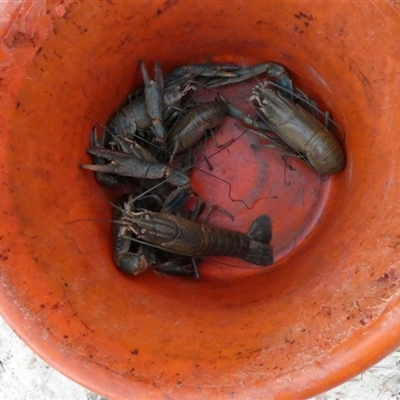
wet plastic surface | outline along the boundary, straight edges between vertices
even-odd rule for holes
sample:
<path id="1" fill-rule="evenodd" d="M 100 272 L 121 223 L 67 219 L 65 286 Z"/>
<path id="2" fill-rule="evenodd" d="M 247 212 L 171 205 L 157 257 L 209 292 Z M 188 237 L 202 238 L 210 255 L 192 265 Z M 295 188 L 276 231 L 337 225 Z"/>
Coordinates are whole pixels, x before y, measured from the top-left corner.
<path id="1" fill-rule="evenodd" d="M 400 118 L 397 109 L 399 7 L 398 3 L 281 3 L 95 2 L 59 2 L 2 2 L 1 90 L 2 102 L 0 155 L 2 184 L 0 248 L 1 313 L 24 340 L 47 361 L 73 379 L 96 392 L 110 398 L 287 398 L 312 396 L 346 380 L 394 350 L 400 343 L 399 265 L 398 148 L 396 133 Z M 96 184 L 92 174 L 78 168 L 78 163 L 90 161 L 85 152 L 93 120 L 104 124 L 130 91 L 142 85 L 137 60 L 160 61 L 165 74 L 184 62 L 234 62 L 244 66 L 271 60 L 285 64 L 299 86 L 325 109 L 331 110 L 336 122 L 345 129 L 346 170 L 324 182 L 298 161 L 292 161 L 296 171 L 286 171 L 277 151 L 249 148 L 258 138 L 245 135 L 213 161 L 215 174 L 230 182 L 233 196 L 251 204 L 262 197 L 249 212 L 240 202 L 231 202 L 222 186 L 217 195 L 206 187 L 218 185 L 197 171 L 193 176 L 196 186 L 235 215 L 234 227 L 245 231 L 259 212 L 271 213 L 278 262 L 273 267 L 255 271 L 203 264 L 200 281 L 160 276 L 150 271 L 133 278 L 119 273 L 112 263 L 110 225 L 75 219 L 103 219 L 111 216 L 111 194 Z M 213 223 L 233 227 L 228 218 L 215 214 Z"/>

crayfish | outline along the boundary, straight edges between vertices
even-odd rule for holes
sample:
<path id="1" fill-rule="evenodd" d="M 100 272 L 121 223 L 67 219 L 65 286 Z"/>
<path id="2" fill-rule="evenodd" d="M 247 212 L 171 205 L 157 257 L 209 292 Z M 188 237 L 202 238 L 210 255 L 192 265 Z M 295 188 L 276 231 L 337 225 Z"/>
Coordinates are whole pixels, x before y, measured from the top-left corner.
<path id="1" fill-rule="evenodd" d="M 224 121 L 226 116 L 236 118 L 260 135 L 281 145 L 291 155 L 298 155 L 306 161 L 319 173 L 333 173 L 343 169 L 345 162 L 344 153 L 338 141 L 318 119 L 306 110 L 307 101 L 297 101 L 293 84 L 284 67 L 278 63 L 268 62 L 244 68 L 230 64 L 191 64 L 177 67 L 164 79 L 160 65 L 156 61 L 154 79 L 151 79 L 144 62 L 140 60 L 140 67 L 144 88 L 129 96 L 127 105 L 118 111 L 105 126 L 100 141 L 95 127 L 92 131 L 88 151 L 94 164 L 80 164 L 84 168 L 94 171 L 96 179 L 100 184 L 113 187 L 122 186 L 129 188 L 129 194 L 125 194 L 115 208 L 113 221 L 114 261 L 121 271 L 135 275 L 151 267 L 168 274 L 198 276 L 198 261 L 207 256 L 227 256 L 239 258 L 257 266 L 268 266 L 274 262 L 272 245 L 272 224 L 268 215 L 261 215 L 256 218 L 245 233 L 198 223 L 195 219 L 205 206 L 200 197 L 193 192 L 189 175 L 191 166 L 178 161 L 181 155 L 189 153 L 209 131 L 217 148 L 214 132 Z M 257 82 L 249 99 L 256 112 L 255 116 L 248 115 L 214 90 L 220 87 L 239 83 L 253 77 Z M 203 103 L 195 102 L 194 93 L 200 89 L 215 92 L 214 100 Z M 196 211 L 190 214 L 185 205 L 192 196 L 198 197 Z M 257 77 L 263 74 L 269 78 L 263 83 Z M 132 186 L 136 187 L 139 194 L 134 198 Z M 278 90 L 268 88 L 271 81 Z M 274 138 L 269 135 L 272 130 L 278 137 Z"/>

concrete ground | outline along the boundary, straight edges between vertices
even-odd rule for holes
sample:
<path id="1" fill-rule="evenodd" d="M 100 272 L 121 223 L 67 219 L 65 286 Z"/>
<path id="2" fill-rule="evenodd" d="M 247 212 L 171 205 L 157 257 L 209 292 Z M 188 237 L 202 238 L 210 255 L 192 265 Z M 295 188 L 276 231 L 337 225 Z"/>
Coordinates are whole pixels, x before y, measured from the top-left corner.
<path id="1" fill-rule="evenodd" d="M 89 391 L 65 377 L 48 365 L 31 351 L 17 336 L 0 316 L 0 400 L 108 400 Z M 312 400 L 400 400 L 400 349 L 399 349 L 365 372 L 344 384 L 324 394 L 318 396 Z"/>

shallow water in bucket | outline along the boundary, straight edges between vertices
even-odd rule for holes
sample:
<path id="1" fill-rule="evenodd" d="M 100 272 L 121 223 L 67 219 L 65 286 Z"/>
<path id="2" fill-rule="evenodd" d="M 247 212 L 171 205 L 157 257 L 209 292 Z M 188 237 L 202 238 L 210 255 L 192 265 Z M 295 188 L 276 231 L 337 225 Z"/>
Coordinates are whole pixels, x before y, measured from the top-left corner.
<path id="1" fill-rule="evenodd" d="M 0 252 L 1 312 L 13 328 L 40 356 L 69 377 L 96 392 L 114 399 L 154 398 L 304 398 L 320 393 L 366 368 L 399 345 L 398 256 L 399 197 L 396 131 L 400 117 L 395 113 L 398 96 L 397 38 L 400 28 L 397 3 L 278 3 L 220 2 L 204 3 L 170 2 L 134 3 L 113 1 L 48 3 L 13 2 L 2 5 L 7 21 L 2 21 L 2 91 L 5 95 L 0 152 L 3 189 Z M 121 274 L 112 263 L 111 224 L 72 220 L 110 219 L 113 194 L 98 185 L 90 172 L 79 169 L 77 164 L 91 161 L 85 153 L 93 120 L 104 124 L 125 101 L 127 94 L 142 85 L 138 63 L 143 58 L 149 70 L 159 60 L 165 74 L 183 63 L 231 62 L 246 66 L 271 60 L 283 64 L 300 87 L 345 130 L 346 170 L 325 181 L 298 160 L 288 160 L 295 170 L 286 170 L 279 151 L 250 147 L 260 139 L 246 133 L 233 145 L 211 159 L 215 174 L 231 183 L 231 196 L 255 206 L 249 210 L 240 202 L 232 202 L 225 184 L 196 170 L 192 173 L 193 184 L 207 201 L 227 208 L 236 217 L 234 222 L 216 212 L 209 222 L 246 231 L 252 220 L 261 213 L 270 214 L 274 225 L 273 243 L 277 262 L 267 269 L 247 270 L 203 262 L 200 281 L 159 275 L 149 271 L 135 277 Z M 229 119 L 220 134 L 222 140 L 242 133 Z M 206 154 L 216 151 L 210 142 Z"/>

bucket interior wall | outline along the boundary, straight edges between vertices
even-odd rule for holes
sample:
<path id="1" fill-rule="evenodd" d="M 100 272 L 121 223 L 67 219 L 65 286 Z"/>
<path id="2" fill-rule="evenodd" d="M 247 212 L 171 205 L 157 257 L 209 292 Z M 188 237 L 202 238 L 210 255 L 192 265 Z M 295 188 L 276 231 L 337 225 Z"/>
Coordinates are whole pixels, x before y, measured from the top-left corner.
<path id="1" fill-rule="evenodd" d="M 233 2 L 75 2 L 30 5 L 27 1 L 2 6 L 9 20 L 3 26 L 1 93 L 5 93 L 0 152 L 3 189 L 0 253 L 1 312 L 18 334 L 44 359 L 75 381 L 109 398 L 304 398 L 320 393 L 362 371 L 399 345 L 399 253 L 398 160 L 399 144 L 396 135 L 400 120 L 397 108 L 399 9 L 397 2 L 365 3 Z M 271 212 L 278 233 L 272 243 L 280 252 L 273 267 L 254 270 L 205 265 L 203 278 L 194 280 L 158 275 L 150 270 L 133 278 L 119 272 L 112 261 L 111 224 L 91 221 L 111 219 L 113 193 L 99 186 L 92 175 L 77 165 L 91 160 L 85 152 L 93 123 L 104 124 L 125 101 L 128 93 L 142 86 L 138 61 L 144 59 L 152 75 L 154 62 L 159 61 L 165 74 L 181 64 L 213 62 L 235 63 L 246 66 L 271 60 L 283 64 L 299 87 L 331 114 L 345 132 L 344 146 L 347 160 L 346 170 L 323 181 L 299 161 L 293 161 L 299 175 L 304 173 L 304 190 L 296 197 L 285 187 L 284 168 L 279 152 L 268 150 L 242 161 L 232 149 L 231 155 L 245 176 L 258 175 L 255 183 L 266 191 L 278 190 L 281 197 L 249 212 L 242 204 L 233 204 L 237 227 L 245 232 L 254 215 Z M 298 222 L 299 236 L 287 238 L 290 232 L 283 214 Z M 279 172 L 261 180 L 263 156 L 267 166 Z M 237 183 L 238 196 L 248 200 L 252 189 Z M 231 221 L 217 215 L 213 221 L 229 227 Z M 311 229 L 300 229 L 304 217 Z M 196 174 L 200 188 L 203 179 Z"/>

